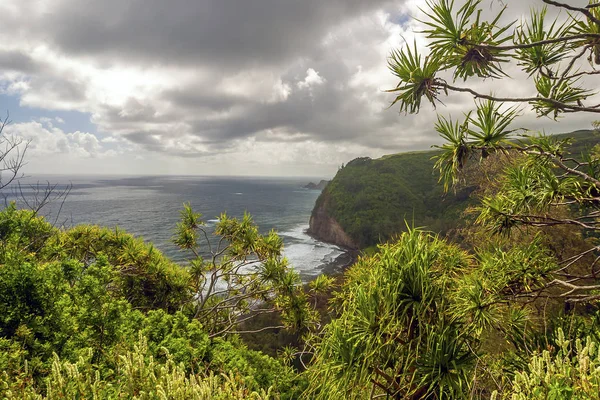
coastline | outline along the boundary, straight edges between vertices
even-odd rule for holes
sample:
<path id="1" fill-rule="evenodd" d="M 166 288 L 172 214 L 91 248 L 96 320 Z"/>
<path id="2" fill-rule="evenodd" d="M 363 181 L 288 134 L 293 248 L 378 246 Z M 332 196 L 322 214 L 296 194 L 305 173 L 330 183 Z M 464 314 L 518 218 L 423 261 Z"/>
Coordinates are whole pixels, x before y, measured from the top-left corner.
<path id="1" fill-rule="evenodd" d="M 326 274 L 332 276 L 343 274 L 346 270 L 356 262 L 360 254 L 360 250 L 350 248 L 324 240 L 313 233 L 308 228 L 304 230 L 304 234 L 319 242 L 336 246 L 341 252 L 333 261 L 321 264 L 319 267 L 321 274 Z M 309 280 L 313 280 L 316 276 L 315 277 Z"/>
<path id="2" fill-rule="evenodd" d="M 344 251 L 333 260 L 333 261 L 323 265 L 321 269 L 321 274 L 324 274 L 332 276 L 340 275 L 342 274 L 357 261 L 360 252 L 356 250 L 352 250 L 341 248 Z"/>

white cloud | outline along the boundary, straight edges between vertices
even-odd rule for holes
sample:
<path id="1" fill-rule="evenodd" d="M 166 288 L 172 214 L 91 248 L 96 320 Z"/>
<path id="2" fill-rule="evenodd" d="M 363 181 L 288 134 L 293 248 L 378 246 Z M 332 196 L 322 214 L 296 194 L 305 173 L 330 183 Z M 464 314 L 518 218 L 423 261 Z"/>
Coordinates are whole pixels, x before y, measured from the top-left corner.
<path id="1" fill-rule="evenodd" d="M 306 77 L 301 81 L 297 83 L 298 88 L 302 89 L 311 87 L 316 86 L 322 85 L 327 81 L 319 75 L 319 73 L 312 68 L 308 68 L 306 72 Z"/>
<path id="2" fill-rule="evenodd" d="M 122 140 L 117 139 L 116 137 L 108 136 L 109 137 L 105 137 L 100 140 L 103 143 L 118 143 Z"/>
<path id="3" fill-rule="evenodd" d="M 5 131 L 6 135 L 18 137 L 31 142 L 27 150 L 30 157 L 42 157 L 48 155 L 61 155 L 85 159 L 89 157 L 101 157 L 107 154 L 105 149 L 94 134 L 83 132 L 66 132 L 53 126 L 50 119 L 46 118 L 41 118 L 39 122 L 20 123 L 8 125 Z"/>

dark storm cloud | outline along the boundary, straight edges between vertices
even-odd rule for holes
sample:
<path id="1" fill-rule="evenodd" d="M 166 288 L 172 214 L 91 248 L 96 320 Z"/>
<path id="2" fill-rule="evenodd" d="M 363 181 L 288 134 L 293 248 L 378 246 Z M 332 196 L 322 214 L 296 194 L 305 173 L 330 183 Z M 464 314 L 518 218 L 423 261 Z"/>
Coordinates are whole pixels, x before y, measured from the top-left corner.
<path id="1" fill-rule="evenodd" d="M 207 88 L 198 87 L 196 88 L 191 88 L 172 90 L 167 91 L 161 95 L 162 99 L 172 104 L 179 109 L 186 110 L 197 110 L 226 111 L 237 105 L 245 105 L 251 102 L 242 96 L 236 96 L 225 93 L 210 93 Z"/>
<path id="2" fill-rule="evenodd" d="M 283 129 L 291 134 L 302 133 L 313 139 L 329 141 L 338 140 L 351 140 L 365 134 L 376 125 L 378 121 L 374 121 L 366 115 L 365 106 L 360 100 L 348 95 L 348 88 L 325 84 L 310 93 L 306 90 L 293 92 L 286 101 L 267 104 L 257 102 L 245 107 L 243 113 L 218 121 L 208 121 L 200 119 L 194 121 L 192 131 L 201 136 L 214 136 L 214 140 L 231 140 L 253 135 L 262 131 L 276 129 Z M 341 115 L 353 116 L 346 118 L 340 118 Z"/>
<path id="3" fill-rule="evenodd" d="M 143 132 L 134 132 L 128 133 L 124 136 L 129 140 L 134 143 L 139 144 L 151 150 L 155 150 L 157 151 L 161 149 L 162 145 L 161 141 L 157 138 L 156 134 L 159 132 L 151 132 L 145 131 Z"/>
<path id="4" fill-rule="evenodd" d="M 190 156 L 203 153 L 203 149 L 226 151 L 247 139 L 262 142 L 292 143 L 308 140 L 331 143 L 335 141 L 359 144 L 374 148 L 389 144 L 387 129 L 398 122 L 398 114 L 385 109 L 388 99 L 375 82 L 351 83 L 359 70 L 377 70 L 386 61 L 379 46 L 388 40 L 392 32 L 381 11 L 394 14 L 388 21 L 407 21 L 398 12 L 405 0 L 104 0 L 48 0 L 48 7 L 36 11 L 33 0 L 13 0 L 23 11 L 19 36 L 29 43 L 42 43 L 58 56 L 54 61 L 71 60 L 84 65 L 91 83 L 88 92 L 69 76 L 64 75 L 64 87 L 50 74 L 44 87 L 62 101 L 80 100 L 81 105 L 91 112 L 100 132 L 121 135 L 129 141 L 148 150 Z M 166 83 L 149 81 L 141 84 L 143 90 L 121 93 L 113 97 L 94 82 L 94 73 L 120 70 L 153 71 L 148 76 L 164 76 Z M 26 58 L 9 60 L 21 72 L 35 73 Z M 37 91 L 33 78 L 30 92 Z M 0 68 L 4 59 L 0 53 Z"/>
<path id="5" fill-rule="evenodd" d="M 0 50 L 0 70 L 21 72 L 23 73 L 30 74 L 38 72 L 42 68 L 31 56 L 20 50 Z"/>
<path id="6" fill-rule="evenodd" d="M 69 54 L 104 55 L 121 59 L 137 58 L 163 64 L 179 65 L 183 63 L 217 65 L 221 68 L 236 70 L 243 66 L 271 64 L 311 51 L 327 30 L 341 21 L 390 1 L 388 0 L 141 0 L 63 0 L 42 15 L 37 26 L 49 40 Z"/>
<path id="7" fill-rule="evenodd" d="M 284 74 L 282 83 L 289 86 L 291 92 L 285 100 L 268 103 L 262 101 L 214 94 L 198 94 L 198 90 L 187 90 L 167 93 L 163 99 L 168 99 L 178 106 L 198 111 L 205 109 L 227 110 L 235 106 L 240 109 L 236 112 L 227 114 L 222 118 L 205 118 L 202 112 L 187 115 L 186 121 L 189 125 L 189 134 L 205 139 L 205 143 L 213 145 L 256 135 L 258 140 L 269 141 L 297 141 L 311 139 L 320 141 L 353 140 L 369 142 L 368 135 L 383 125 L 397 118 L 397 114 L 387 111 L 382 107 L 379 114 L 371 115 L 367 112 L 368 103 L 373 97 L 358 98 L 348 84 L 353 71 L 335 59 L 307 64 L 303 63 Z M 304 78 L 308 65 L 314 65 L 321 73 L 322 83 L 314 86 L 300 89 L 298 85 L 298 76 Z M 273 130 L 278 132 L 269 134 L 263 132 Z M 376 91 L 372 97 L 382 95 Z"/>

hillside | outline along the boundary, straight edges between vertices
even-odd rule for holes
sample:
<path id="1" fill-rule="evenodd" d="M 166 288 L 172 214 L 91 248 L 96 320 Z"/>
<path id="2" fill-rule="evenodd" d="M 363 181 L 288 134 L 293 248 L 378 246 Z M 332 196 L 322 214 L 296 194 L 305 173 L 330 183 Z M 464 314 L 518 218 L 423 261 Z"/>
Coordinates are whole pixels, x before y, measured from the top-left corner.
<path id="1" fill-rule="evenodd" d="M 406 229 L 406 221 L 412 225 L 443 233 L 457 225 L 463 211 L 469 203 L 471 188 L 466 188 L 458 192 L 444 194 L 441 186 L 438 182 L 439 175 L 434 169 L 436 151 L 421 151 L 387 155 L 375 160 L 365 157 L 353 160 L 339 170 L 334 178 L 324 190 L 317 200 L 310 221 L 309 233 L 322 240 L 350 248 L 364 248 L 387 240 L 394 235 Z M 570 136 L 576 140 L 570 147 L 571 153 L 577 156 L 599 142 L 597 137 L 591 130 L 582 130 L 567 134 L 555 135 L 559 140 Z"/>
<path id="2" fill-rule="evenodd" d="M 310 233 L 324 240 L 352 248 L 360 248 L 376 244 L 403 230 L 406 221 L 417 226 L 426 226 L 433 231 L 443 231 L 452 226 L 464 208 L 468 197 L 468 191 L 444 195 L 441 186 L 437 184 L 438 175 L 433 171 L 435 151 L 424 151 L 398 154 L 386 156 L 379 159 L 361 158 L 355 159 L 339 170 L 335 177 L 318 198 L 310 222 Z"/>

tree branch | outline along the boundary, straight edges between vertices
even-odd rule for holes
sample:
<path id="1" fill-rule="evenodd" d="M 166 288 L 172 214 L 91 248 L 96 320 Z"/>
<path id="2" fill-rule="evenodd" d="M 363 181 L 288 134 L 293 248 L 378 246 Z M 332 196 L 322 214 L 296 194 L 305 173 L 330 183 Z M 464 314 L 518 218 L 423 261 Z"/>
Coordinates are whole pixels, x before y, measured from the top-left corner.
<path id="1" fill-rule="evenodd" d="M 570 105 L 551 98 L 538 97 L 525 97 L 521 98 L 505 97 L 499 97 L 491 95 L 487 95 L 479 93 L 469 88 L 459 87 L 451 85 L 440 79 L 435 79 L 434 84 L 443 89 L 449 90 L 451 91 L 471 94 L 477 98 L 500 102 L 523 103 L 540 102 L 547 103 L 563 110 L 580 111 L 585 112 L 600 113 L 600 105 L 589 107 Z"/>
<path id="2" fill-rule="evenodd" d="M 544 3 L 558 7 L 566 9 L 570 11 L 576 11 L 582 13 L 592 21 L 600 25 L 600 20 L 594 16 L 590 10 L 592 8 L 585 7 L 585 8 L 573 6 L 567 4 L 552 0 L 542 0 Z"/>

